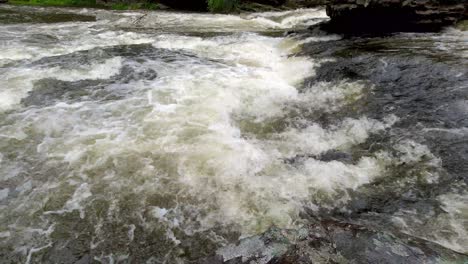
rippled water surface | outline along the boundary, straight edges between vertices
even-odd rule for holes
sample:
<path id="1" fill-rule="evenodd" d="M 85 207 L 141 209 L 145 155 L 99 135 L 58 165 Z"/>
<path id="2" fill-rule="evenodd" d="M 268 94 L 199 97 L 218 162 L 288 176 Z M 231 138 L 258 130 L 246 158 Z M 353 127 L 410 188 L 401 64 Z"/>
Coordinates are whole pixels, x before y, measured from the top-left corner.
<path id="1" fill-rule="evenodd" d="M 241 238 L 265 232 L 270 226 L 297 229 L 307 222 L 305 215 L 336 214 L 368 225 L 383 226 L 431 241 L 461 253 L 468 253 L 468 194 L 466 186 L 468 167 L 468 120 L 467 33 L 453 28 L 437 34 L 405 34 L 379 38 L 350 40 L 336 35 L 305 31 L 307 27 L 327 19 L 323 10 L 311 9 L 274 13 L 223 15 L 159 12 L 114 12 L 101 10 L 4 7 L 0 11 L 0 257 L 7 263 L 74 263 L 79 260 L 106 263 L 182 263 L 212 255 L 217 249 Z M 292 30 L 300 33 L 285 35 Z"/>

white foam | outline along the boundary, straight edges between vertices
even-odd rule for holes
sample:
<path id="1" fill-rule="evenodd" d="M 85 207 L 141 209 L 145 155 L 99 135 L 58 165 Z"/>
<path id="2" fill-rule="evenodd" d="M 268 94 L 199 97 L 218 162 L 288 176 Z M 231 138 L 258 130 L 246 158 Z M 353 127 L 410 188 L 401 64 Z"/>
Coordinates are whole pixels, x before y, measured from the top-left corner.
<path id="1" fill-rule="evenodd" d="M 234 15 L 210 14 L 184 14 L 164 12 L 150 12 L 143 15 L 138 13 L 129 13 L 126 17 L 122 17 L 117 23 L 121 26 L 134 26 L 150 28 L 159 28 L 168 31 L 176 32 L 181 30 L 195 32 L 199 31 L 224 32 L 261 31 L 282 30 L 292 28 L 305 28 L 309 26 L 328 19 L 325 10 L 321 9 L 301 9 L 292 11 L 276 12 L 270 12 L 246 14 L 240 16 Z"/>
<path id="2" fill-rule="evenodd" d="M 29 216 L 40 214 L 49 200 L 60 194 L 68 198 L 60 209 L 46 212 L 40 220 L 49 221 L 55 215 L 79 211 L 81 219 L 86 217 L 95 199 L 104 199 L 110 204 L 107 213 L 95 223 L 96 236 L 90 244 L 96 250 L 108 237 L 103 228 L 109 221 L 124 222 L 126 239 L 135 240 L 137 227 L 128 222 L 128 217 L 138 217 L 142 228 L 165 228 L 165 237 L 175 245 L 180 244 L 176 227 L 188 235 L 214 228 L 230 228 L 245 235 L 260 232 L 273 225 L 281 227 L 297 227 L 302 209 L 313 202 L 323 202 L 323 206 L 339 204 L 347 199 L 347 191 L 384 176 L 388 165 L 405 161 L 419 162 L 429 155 L 427 148 L 411 143 L 396 146 L 397 155 L 378 153 L 357 158 L 353 163 L 337 160 L 327 162 L 319 160 L 320 154 L 329 151 L 351 152 L 353 147 L 366 141 L 372 134 L 383 132 L 395 123 L 396 117 L 377 120 L 364 117 L 343 119 L 327 126 L 312 122 L 307 116 L 289 116 L 289 110 L 307 109 L 308 114 L 339 111 L 345 106 L 355 102 L 372 89 L 368 84 L 360 82 L 317 83 L 309 87 L 302 87 L 304 79 L 314 74 L 314 69 L 321 61 L 295 55 L 296 50 L 303 42 L 290 38 L 270 37 L 252 33 L 240 33 L 211 37 L 196 37 L 187 35 L 129 32 L 117 28 L 130 25 L 143 14 L 136 12 L 114 13 L 105 11 L 92 11 L 102 15 L 97 23 L 57 25 L 41 25 L 37 30 L 29 25 L 18 39 L 27 38 L 41 30 L 59 37 L 59 43 L 52 48 L 31 47 L 24 50 L 30 60 L 45 56 L 66 54 L 74 51 L 114 45 L 148 43 L 172 53 L 170 58 L 115 58 L 83 66 L 44 68 L 9 67 L 1 76 L 0 108 L 12 110 L 33 87 L 33 81 L 47 77 L 67 81 L 109 78 L 125 66 L 135 69 L 152 69 L 158 73 L 157 79 L 111 85 L 127 92 L 125 97 L 99 101 L 61 102 L 51 105 L 26 108 L 9 115 L 12 124 L 0 127 L 2 139 L 23 143 L 42 177 L 34 180 L 34 189 L 30 180 L 19 178 L 25 170 L 19 160 L 2 158 L 2 178 L 17 180 L 18 197 L 0 212 L 2 219 L 9 211 Z M 297 12 L 237 16 L 170 13 L 152 13 L 135 22 L 143 27 L 165 24 L 159 30 L 176 29 L 186 31 L 199 27 L 207 31 L 266 30 L 307 25 L 309 18 L 317 17 L 316 11 L 302 10 Z M 280 128 L 264 132 L 254 130 L 269 122 L 278 123 Z M 153 194 L 168 200 L 167 204 L 157 206 L 149 199 Z M 3 59 L 15 59 L 14 51 L 9 50 Z M 137 202 L 125 210 L 120 210 L 127 204 L 134 197 Z M 36 219 L 27 219 L 26 223 L 45 226 Z M 104 261 L 118 258 L 113 254 L 99 258 Z M 29 248 L 40 248 L 35 242 L 27 242 Z M 242 122 L 251 123 L 252 131 L 248 131 Z"/>
<path id="3" fill-rule="evenodd" d="M 1 201 L 7 198 L 9 193 L 9 188 L 4 188 L 6 189 L 1 189 L 0 192 L 0 201 Z"/>
<path id="4" fill-rule="evenodd" d="M 65 81 L 75 81 L 89 79 L 106 79 L 118 73 L 122 65 L 122 61 L 120 57 L 116 57 L 106 60 L 102 63 L 96 63 L 89 65 L 81 65 L 76 68 L 68 69 L 64 69 L 60 67 L 46 68 L 42 68 L 38 67 L 34 68 L 25 68 L 23 67 L 13 68 L 7 71 L 0 76 L 0 111 L 10 109 L 16 106 L 20 103 L 21 99 L 28 95 L 26 94 L 32 90 L 35 81 L 45 78 L 52 78 Z"/>
<path id="5" fill-rule="evenodd" d="M 468 209 L 468 195 L 465 193 L 460 194 L 452 193 L 439 196 L 438 200 L 441 204 L 443 211 L 437 213 L 433 211 L 427 212 L 423 215 L 414 210 L 401 210 L 394 215 L 392 220 L 402 231 L 421 238 L 431 241 L 458 252 L 467 254 L 468 245 L 467 217 Z"/>
<path id="6" fill-rule="evenodd" d="M 16 190 L 17 191 L 21 192 L 25 192 L 31 190 L 32 188 L 32 182 L 33 181 L 29 180 L 23 184 L 22 185 L 17 187 Z"/>
<path id="7" fill-rule="evenodd" d="M 147 34 L 123 31 L 119 30 L 97 29 L 95 24 L 84 23 L 72 24 L 66 23 L 64 24 L 44 24 L 4 26 L 0 26 L 0 35 L 5 36 L 8 41 L 4 41 L 0 40 L 0 46 L 2 46 L 2 51 L 0 54 L 0 65 L 4 65 L 16 60 L 36 60 L 45 57 L 63 55 L 78 51 L 87 50 L 98 47 L 104 47 L 118 45 L 124 45 L 150 43 L 152 42 L 151 36 Z M 47 36 L 52 39 L 56 39 L 57 43 L 52 43 L 27 45 L 24 40 L 35 40 L 38 35 L 42 35 Z"/>
<path id="8" fill-rule="evenodd" d="M 342 36 L 336 35 L 328 35 L 324 36 L 318 36 L 308 37 L 300 41 L 301 44 L 304 44 L 312 42 L 321 42 L 334 41 L 342 39 Z"/>
<path id="9" fill-rule="evenodd" d="M 314 67 L 319 63 L 305 57 L 291 56 L 298 45 L 297 41 L 248 33 L 206 38 L 171 35 L 160 35 L 153 40 L 154 47 L 195 54 L 198 59 L 166 62 L 145 62 L 141 65 L 115 61 L 93 66 L 93 71 L 100 72 L 113 67 L 117 69 L 124 63 L 133 67 L 148 67 L 158 71 L 158 79 L 151 82 L 132 83 L 133 96 L 119 100 L 106 102 L 88 101 L 74 104 L 62 103 L 39 109 L 31 109 L 21 115 L 32 131 L 45 137 L 36 150 L 50 159 L 65 162 L 70 170 L 64 175 L 77 176 L 87 184 L 82 183 L 62 209 L 47 214 L 60 214 L 78 210 L 84 217 L 86 201 L 91 198 L 90 185 L 103 181 L 114 191 L 134 187 L 140 193 L 159 192 L 163 195 L 170 195 L 163 186 L 157 185 L 161 177 L 165 177 L 186 196 L 193 198 L 177 208 L 160 208 L 153 212 L 154 217 L 168 227 L 168 239 L 178 243 L 171 230 L 176 225 L 189 233 L 222 225 L 236 224 L 246 234 L 262 231 L 273 224 L 283 227 L 292 227 L 304 205 L 317 193 L 325 193 L 330 197 L 349 188 L 356 188 L 380 176 L 384 167 L 379 156 L 364 157 L 355 164 L 347 164 L 339 161 L 323 162 L 310 158 L 294 167 L 283 161 L 298 155 L 312 155 L 335 149 L 345 150 L 366 140 L 370 134 L 380 132 L 393 124 L 394 118 L 381 121 L 365 118 L 349 119 L 328 128 L 312 123 L 300 129 L 291 128 L 268 135 L 267 139 L 245 138 L 237 124 L 237 120 L 253 120 L 258 123 L 271 119 L 286 119 L 283 108 L 292 105 L 333 112 L 349 102 L 348 97 L 357 98 L 366 91 L 365 84 L 357 83 L 332 85 L 328 83 L 318 83 L 302 95 L 297 89 L 303 79 L 314 74 Z M 194 211 L 205 210 L 205 214 L 196 219 L 196 224 L 186 217 L 186 207 L 196 202 Z M 55 69 L 55 77 L 74 79 L 85 75 L 76 70 L 67 76 Z M 152 156 L 171 156 L 171 162 L 151 164 Z M 89 177 L 85 171 L 107 171 L 102 177 Z M 125 164 L 135 164 L 135 169 L 128 175 Z M 142 186 L 134 184 L 143 180 L 147 183 Z M 101 74 L 91 73 L 93 79 Z M 11 136 L 14 131 L 4 131 Z M 332 110 L 329 104 L 336 104 Z"/>
<path id="10" fill-rule="evenodd" d="M 426 161 L 430 165 L 437 167 L 441 167 L 441 160 L 433 155 L 428 147 L 424 145 L 408 140 L 404 140 L 395 145 L 394 149 L 401 153 L 400 158 L 401 162 L 408 163 L 413 163 L 417 162 Z"/>
<path id="11" fill-rule="evenodd" d="M 385 123 L 363 117 L 360 119 L 346 119 L 339 125 L 326 129 L 317 124 L 313 124 L 303 129 L 298 129 L 292 128 L 282 133 L 275 135 L 274 140 L 274 145 L 283 153 L 284 157 L 289 157 L 297 153 L 314 154 L 318 154 L 335 149 L 346 149 L 354 145 L 364 142 L 370 134 L 381 131 L 390 126 L 396 121 L 395 116 L 390 116 Z"/>
<path id="12" fill-rule="evenodd" d="M 71 212 L 77 209 L 80 213 L 80 217 L 83 219 L 85 217 L 84 206 L 81 204 L 88 199 L 92 194 L 89 187 L 87 183 L 83 183 L 76 189 L 71 199 L 66 202 L 63 208 L 63 209 L 55 211 L 48 211 L 43 213 L 46 214 L 62 214 L 67 212 Z"/>
<path id="13" fill-rule="evenodd" d="M 302 104 L 300 105 L 308 104 L 308 107 L 317 110 L 329 112 L 333 112 L 338 111 L 345 105 L 354 103 L 363 97 L 364 94 L 370 92 L 371 88 L 368 84 L 357 82 L 346 82 L 342 81 L 337 83 L 325 82 L 319 82 L 310 87 L 295 100 L 296 104 Z M 313 105 L 309 103 L 313 101 Z"/>
<path id="14" fill-rule="evenodd" d="M 0 232 L 0 238 L 7 238 L 11 236 L 11 233 L 8 231 L 2 231 L 4 232 Z"/>
<path id="15" fill-rule="evenodd" d="M 439 201 L 443 204 L 443 208 L 447 215 L 441 217 L 447 218 L 446 220 L 442 220 L 443 228 L 437 232 L 438 243 L 462 253 L 468 253 L 468 194 L 448 194 L 440 196 Z M 452 234 L 448 236 L 443 233 L 447 232 Z"/>

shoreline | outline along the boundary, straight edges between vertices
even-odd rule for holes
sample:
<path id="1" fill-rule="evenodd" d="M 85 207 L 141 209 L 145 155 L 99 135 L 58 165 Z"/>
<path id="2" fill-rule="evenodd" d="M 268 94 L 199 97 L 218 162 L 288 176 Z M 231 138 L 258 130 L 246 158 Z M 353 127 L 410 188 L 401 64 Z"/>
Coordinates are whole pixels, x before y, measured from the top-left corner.
<path id="1" fill-rule="evenodd" d="M 117 2 L 111 3 L 112 2 L 106 3 L 99 1 L 100 2 L 90 0 L 87 4 L 85 0 L 81 3 L 77 3 L 73 0 L 44 0 L 40 2 L 36 0 L 13 0 L 1 2 L 0 0 L 0 4 L 6 5 L 17 6 L 48 7 L 80 8 L 88 8 L 108 10 L 123 10 L 121 11 L 130 10 L 168 11 L 202 13 L 240 14 L 241 13 L 269 12 L 280 11 L 286 11 L 307 8 L 325 7 L 325 4 L 308 5 L 304 4 L 300 4 L 295 1 L 289 1 L 281 5 L 277 6 L 265 4 L 261 4 L 252 2 L 242 3 L 238 5 L 235 9 L 225 12 L 211 12 L 207 10 L 193 10 L 173 8 L 158 2 L 154 2 L 136 1 L 132 3 Z"/>

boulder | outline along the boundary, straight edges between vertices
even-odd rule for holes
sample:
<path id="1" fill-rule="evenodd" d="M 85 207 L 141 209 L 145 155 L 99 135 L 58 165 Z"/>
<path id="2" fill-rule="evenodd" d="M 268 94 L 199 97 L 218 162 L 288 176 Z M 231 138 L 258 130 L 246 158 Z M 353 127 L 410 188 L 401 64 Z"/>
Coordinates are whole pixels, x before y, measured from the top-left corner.
<path id="1" fill-rule="evenodd" d="M 331 19 L 330 28 L 332 31 L 355 32 L 384 32 L 407 31 L 435 31 L 445 26 L 454 24 L 458 21 L 467 17 L 468 5 L 468 1 L 464 0 L 329 0 L 327 6 L 327 13 Z"/>

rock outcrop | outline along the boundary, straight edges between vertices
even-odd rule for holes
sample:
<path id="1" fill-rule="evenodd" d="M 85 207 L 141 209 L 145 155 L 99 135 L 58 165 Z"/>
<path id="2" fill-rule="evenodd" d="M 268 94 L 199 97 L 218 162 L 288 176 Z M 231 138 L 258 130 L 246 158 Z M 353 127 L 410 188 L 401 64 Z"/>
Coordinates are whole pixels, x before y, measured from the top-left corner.
<path id="1" fill-rule="evenodd" d="M 327 1 L 325 0 L 287 0 L 285 4 L 286 5 L 305 8 L 314 7 L 318 6 L 325 5 Z"/>
<path id="2" fill-rule="evenodd" d="M 185 10 L 202 11 L 206 11 L 207 9 L 207 4 L 206 0 L 161 0 L 157 2 L 163 3 L 163 4 L 175 9 Z"/>
<path id="3" fill-rule="evenodd" d="M 327 7 L 327 13 L 331 19 L 330 27 L 335 31 L 350 32 L 376 32 L 409 31 L 430 31 L 437 30 L 444 26 L 453 24 L 462 19 L 468 17 L 468 1 L 464 0 L 329 0 Z"/>
<path id="4" fill-rule="evenodd" d="M 324 5 L 327 0 L 237 0 L 240 10 L 246 11 L 244 10 L 246 6 L 253 5 L 252 7 L 258 7 L 253 9 L 249 11 L 254 11 L 265 9 L 282 7 L 285 8 L 294 8 L 313 7 L 319 5 Z M 177 9 L 184 10 L 203 11 L 207 11 L 207 0 L 159 0 L 159 2 L 172 8 Z M 247 11 L 250 9 L 247 7 Z"/>
<path id="5" fill-rule="evenodd" d="M 175 9 L 183 10 L 202 11 L 207 11 L 208 7 L 207 0 L 160 0 L 159 2 L 163 3 L 163 4 Z M 238 2 L 242 4 L 251 3 L 256 3 L 264 5 L 273 6 L 277 6 L 281 5 L 285 3 L 285 0 L 240 0 L 236 2 Z"/>
<path id="6" fill-rule="evenodd" d="M 401 234 L 396 236 L 386 232 L 375 231 L 358 225 L 328 220 L 314 223 L 300 230 L 283 230 L 275 228 L 270 229 L 262 235 L 245 238 L 236 245 L 229 245 L 218 250 L 216 256 L 202 259 L 196 263 L 203 264 L 241 264 L 245 263 L 254 264 L 292 264 L 321 263 L 382 263 L 393 264 L 440 263 L 444 261 L 452 263 L 463 263 L 467 260 L 468 256 L 449 250 L 438 245 L 421 239 Z"/>
<path id="7" fill-rule="evenodd" d="M 284 4 L 287 1 L 285 0 L 254 0 L 256 1 L 248 0 L 243 0 L 240 2 L 248 2 L 246 3 L 252 2 L 266 5 L 277 6 Z"/>

